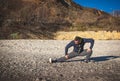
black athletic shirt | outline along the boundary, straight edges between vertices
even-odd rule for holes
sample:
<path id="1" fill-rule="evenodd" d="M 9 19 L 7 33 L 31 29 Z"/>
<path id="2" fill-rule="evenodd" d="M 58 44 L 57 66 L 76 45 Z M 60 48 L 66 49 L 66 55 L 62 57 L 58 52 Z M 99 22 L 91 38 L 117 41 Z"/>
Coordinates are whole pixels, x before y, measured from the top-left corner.
<path id="1" fill-rule="evenodd" d="M 65 55 L 69 54 L 68 53 L 68 49 L 73 46 L 74 47 L 73 51 L 79 53 L 81 53 L 83 51 L 85 43 L 90 43 L 90 49 L 92 49 L 94 45 L 94 39 L 88 38 L 82 38 L 82 42 L 81 43 L 77 45 L 77 43 L 76 45 L 73 39 L 69 44 L 66 45 L 65 50 Z"/>

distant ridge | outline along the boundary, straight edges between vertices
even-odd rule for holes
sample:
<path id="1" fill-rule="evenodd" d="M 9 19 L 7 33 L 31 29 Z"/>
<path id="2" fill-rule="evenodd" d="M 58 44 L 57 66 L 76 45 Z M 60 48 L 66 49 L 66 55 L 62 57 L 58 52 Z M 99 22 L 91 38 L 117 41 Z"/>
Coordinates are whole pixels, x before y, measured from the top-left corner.
<path id="1" fill-rule="evenodd" d="M 55 33 L 57 31 L 80 31 L 91 30 L 95 31 L 100 30 L 105 30 L 110 31 L 115 30 L 119 31 L 120 29 L 120 18 L 113 17 L 113 16 L 107 13 L 96 9 L 88 8 L 83 7 L 77 4 L 71 0 L 4 0 L 0 1 L 0 11 L 1 9 L 0 16 L 0 29 L 1 27 L 0 34 L 0 38 L 3 39 L 11 38 L 11 34 L 18 33 L 16 34 L 20 35 L 20 38 L 53 38 L 53 33 Z"/>

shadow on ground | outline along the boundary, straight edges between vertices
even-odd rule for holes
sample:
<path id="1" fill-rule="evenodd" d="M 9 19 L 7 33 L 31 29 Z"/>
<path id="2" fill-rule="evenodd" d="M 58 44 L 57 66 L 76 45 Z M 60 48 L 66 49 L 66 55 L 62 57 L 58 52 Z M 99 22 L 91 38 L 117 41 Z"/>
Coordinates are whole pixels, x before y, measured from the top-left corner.
<path id="1" fill-rule="evenodd" d="M 89 60 L 91 60 L 95 62 L 99 62 L 106 61 L 118 58 L 120 58 L 120 56 L 102 56 L 98 57 L 93 57 Z M 84 61 L 84 59 L 80 59 L 82 60 L 70 60 L 66 62 L 73 62 L 80 61 Z"/>

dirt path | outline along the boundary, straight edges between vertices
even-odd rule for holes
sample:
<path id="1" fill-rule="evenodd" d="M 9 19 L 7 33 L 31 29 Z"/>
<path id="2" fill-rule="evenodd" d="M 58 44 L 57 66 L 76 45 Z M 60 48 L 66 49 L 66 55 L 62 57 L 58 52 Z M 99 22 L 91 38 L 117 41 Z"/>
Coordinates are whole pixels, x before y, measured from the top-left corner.
<path id="1" fill-rule="evenodd" d="M 83 59 L 83 57 L 77 57 L 72 59 L 68 62 L 51 64 L 48 63 L 48 58 L 53 57 L 51 58 L 55 58 L 60 57 L 64 55 L 64 49 L 65 45 L 70 41 L 52 40 L 10 40 L 12 41 L 6 40 L 0 40 L 0 81 L 119 81 L 120 79 L 120 42 L 119 40 L 99 41 L 95 41 L 94 52 L 92 56 L 92 60 L 95 60 L 95 63 L 92 62 L 88 63 L 81 62 L 80 59 Z M 86 49 L 89 45 L 90 44 L 86 44 Z M 71 48 L 69 51 L 70 51 L 73 49 Z"/>

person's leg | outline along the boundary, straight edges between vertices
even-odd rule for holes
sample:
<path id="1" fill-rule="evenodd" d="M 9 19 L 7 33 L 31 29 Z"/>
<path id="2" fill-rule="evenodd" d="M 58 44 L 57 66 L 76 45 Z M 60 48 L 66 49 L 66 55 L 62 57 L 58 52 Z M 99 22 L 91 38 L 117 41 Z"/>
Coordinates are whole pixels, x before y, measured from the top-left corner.
<path id="1" fill-rule="evenodd" d="M 65 56 L 55 60 L 57 61 L 55 62 L 63 62 L 67 60 L 73 58 L 77 56 L 79 56 L 79 54 L 75 52 L 72 52 L 68 54 L 68 59 L 65 57 Z"/>
<path id="2" fill-rule="evenodd" d="M 86 56 L 85 60 L 88 61 L 89 61 L 92 54 L 92 51 L 88 52 L 87 53 L 87 49 L 86 49 L 78 55 L 82 56 Z"/>

